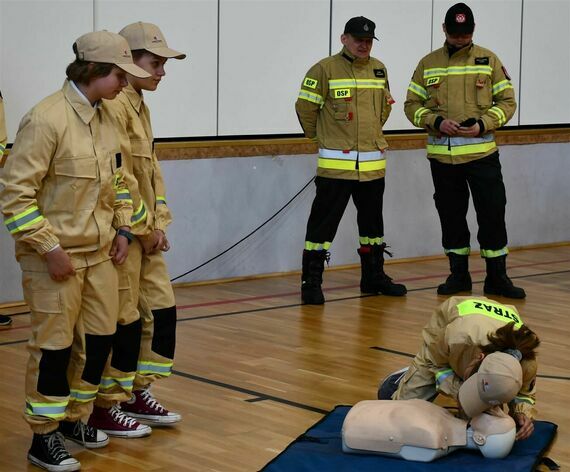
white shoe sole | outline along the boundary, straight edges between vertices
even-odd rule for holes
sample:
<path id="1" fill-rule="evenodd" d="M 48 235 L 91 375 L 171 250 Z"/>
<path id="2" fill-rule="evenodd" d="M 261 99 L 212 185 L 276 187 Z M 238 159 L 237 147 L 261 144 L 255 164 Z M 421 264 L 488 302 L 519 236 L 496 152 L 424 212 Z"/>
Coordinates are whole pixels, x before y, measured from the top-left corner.
<path id="1" fill-rule="evenodd" d="M 46 464 L 28 453 L 27 457 L 30 462 L 40 468 L 47 470 L 51 472 L 69 472 L 76 471 L 80 470 L 81 465 L 79 461 L 71 464 L 59 465 Z"/>
<path id="2" fill-rule="evenodd" d="M 171 425 L 177 423 L 181 421 L 181 415 L 172 415 L 168 416 L 156 415 L 144 415 L 125 411 L 124 413 L 142 423 L 154 426 L 167 425 Z"/>
<path id="3" fill-rule="evenodd" d="M 140 430 L 117 431 L 115 430 L 99 429 L 104 432 L 109 436 L 113 437 L 129 439 L 133 439 L 145 437 L 150 436 L 152 432 L 152 428 L 145 426 L 145 428 Z"/>

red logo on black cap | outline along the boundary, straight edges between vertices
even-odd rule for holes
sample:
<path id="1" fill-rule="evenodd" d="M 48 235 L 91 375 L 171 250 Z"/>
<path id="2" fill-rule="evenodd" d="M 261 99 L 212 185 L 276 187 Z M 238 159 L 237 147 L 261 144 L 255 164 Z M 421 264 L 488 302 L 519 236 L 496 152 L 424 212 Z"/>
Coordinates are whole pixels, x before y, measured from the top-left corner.
<path id="1" fill-rule="evenodd" d="M 455 17 L 456 23 L 465 23 L 466 19 L 466 15 L 463 13 L 457 13 Z"/>

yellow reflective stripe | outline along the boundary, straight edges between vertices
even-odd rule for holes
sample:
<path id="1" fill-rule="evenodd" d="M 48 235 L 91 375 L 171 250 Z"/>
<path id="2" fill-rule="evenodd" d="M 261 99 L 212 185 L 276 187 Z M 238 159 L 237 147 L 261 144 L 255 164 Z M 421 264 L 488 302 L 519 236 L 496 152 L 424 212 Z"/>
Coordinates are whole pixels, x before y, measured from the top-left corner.
<path id="1" fill-rule="evenodd" d="M 129 203 L 132 203 L 132 201 L 130 193 L 128 189 L 119 189 L 121 190 L 117 190 L 115 199 L 116 201 L 121 200 L 123 200 Z"/>
<path id="2" fill-rule="evenodd" d="M 332 243 L 330 242 L 318 243 L 314 243 L 309 241 L 305 241 L 305 250 L 315 250 L 313 251 L 327 250 L 329 249 Z"/>
<path id="3" fill-rule="evenodd" d="M 316 93 L 311 92 L 303 90 L 300 90 L 298 97 L 300 99 L 302 99 L 322 106 L 324 104 L 324 100 L 322 96 Z"/>
<path id="4" fill-rule="evenodd" d="M 492 91 L 493 95 L 495 95 L 503 91 L 504 90 L 511 88 L 512 89 L 513 88 L 512 83 L 508 80 L 503 80 L 493 85 Z"/>
<path id="5" fill-rule="evenodd" d="M 409 90 L 425 100 L 427 100 L 428 96 L 427 90 L 423 87 L 416 83 L 412 81 L 409 85 L 408 90 Z"/>
<path id="6" fill-rule="evenodd" d="M 452 66 L 445 68 L 433 68 L 425 69 L 424 72 L 423 78 L 426 79 L 430 77 L 437 76 L 459 75 L 476 74 L 492 75 L 492 69 L 490 66 L 480 65 L 474 66 Z"/>
<path id="7" fill-rule="evenodd" d="M 375 161 L 359 162 L 359 167 L 360 168 L 356 169 L 356 162 L 351 160 L 329 159 L 318 157 L 318 167 L 325 169 L 340 170 L 349 170 L 354 171 L 358 170 L 363 172 L 379 170 L 385 169 L 386 165 L 386 161 L 384 159 Z"/>
<path id="8" fill-rule="evenodd" d="M 154 198 L 156 198 L 156 203 L 157 205 L 162 204 L 166 205 L 166 198 L 164 196 L 158 195 Z"/>
<path id="9" fill-rule="evenodd" d="M 528 403 L 535 406 L 536 400 L 530 397 L 521 395 L 517 395 L 514 400 L 515 403 Z"/>
<path id="10" fill-rule="evenodd" d="M 499 122 L 499 126 L 501 126 L 506 123 L 507 119 L 505 114 L 503 110 L 498 107 L 494 106 L 488 110 L 488 111 L 494 114 L 497 118 Z"/>
<path id="11" fill-rule="evenodd" d="M 450 368 L 446 368 L 437 372 L 435 375 L 436 384 L 439 386 L 446 378 L 454 374 L 454 371 Z"/>
<path id="12" fill-rule="evenodd" d="M 350 88 L 364 88 L 381 89 L 385 88 L 386 79 L 353 79 L 348 78 L 344 79 L 332 79 L 328 81 L 329 89 Z"/>
<path id="13" fill-rule="evenodd" d="M 497 250 L 480 249 L 480 251 L 481 257 L 486 258 L 493 258 L 500 257 L 506 255 L 508 255 L 509 252 L 507 247 L 504 247 L 503 249 Z"/>
<path id="14" fill-rule="evenodd" d="M 514 322 L 516 327 L 519 328 L 524 324 L 519 314 L 501 304 L 492 302 L 489 300 L 482 300 L 472 299 L 470 300 L 466 300 L 458 304 L 457 307 L 459 316 L 482 315 L 507 323 Z"/>
<path id="15" fill-rule="evenodd" d="M 466 145 L 460 146 L 452 146 L 450 150 L 448 145 L 427 145 L 427 150 L 428 154 L 435 154 L 451 156 L 458 156 L 470 154 L 475 154 L 487 152 L 495 148 L 496 146 L 495 141 L 486 143 Z"/>
<path id="16" fill-rule="evenodd" d="M 22 231 L 28 227 L 44 219 L 40 212 L 38 207 L 34 205 L 23 212 L 12 217 L 8 219 L 4 222 L 8 230 L 12 234 Z"/>
<path id="17" fill-rule="evenodd" d="M 416 111 L 414 115 L 414 123 L 417 127 L 421 127 L 421 118 L 424 114 L 429 113 L 430 110 L 424 107 L 420 107 Z"/>
<path id="18" fill-rule="evenodd" d="M 28 415 L 49 417 L 55 419 L 63 418 L 65 415 L 65 411 L 69 401 L 62 402 L 44 403 L 38 403 L 32 402 L 28 400 L 26 403 L 26 414 Z"/>
<path id="19" fill-rule="evenodd" d="M 378 237 L 372 238 L 360 236 L 359 241 L 360 245 L 379 245 L 383 244 L 384 240 L 384 238 L 382 237 Z"/>
<path id="20" fill-rule="evenodd" d="M 134 226 L 140 223 L 145 220 L 147 215 L 145 206 L 143 201 L 142 200 L 135 214 L 132 215 L 131 220 L 132 226 Z"/>
<path id="21" fill-rule="evenodd" d="M 444 249 L 444 252 L 447 256 L 447 254 L 452 253 L 460 255 L 469 255 L 470 253 L 470 247 L 464 247 L 464 248 Z"/>

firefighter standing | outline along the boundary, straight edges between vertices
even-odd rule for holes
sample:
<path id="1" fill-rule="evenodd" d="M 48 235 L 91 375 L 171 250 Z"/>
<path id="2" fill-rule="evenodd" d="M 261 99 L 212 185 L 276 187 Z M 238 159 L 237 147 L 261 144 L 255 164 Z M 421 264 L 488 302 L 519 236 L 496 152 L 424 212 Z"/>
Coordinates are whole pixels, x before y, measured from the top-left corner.
<path id="1" fill-rule="evenodd" d="M 468 257 L 470 250 L 470 235 L 466 218 L 471 190 L 479 226 L 478 237 L 482 257 L 486 260 L 487 274 L 484 286 L 484 293 L 524 299 L 526 291 L 513 285 L 506 272 L 507 236 L 505 221 L 506 198 L 498 151 L 494 138 L 494 130 L 504 125 L 514 114 L 516 107 L 513 87 L 505 68 L 494 53 L 471 42 L 475 25 L 472 11 L 466 4 L 458 3 L 448 10 L 443 28 L 446 38 L 444 46 L 424 57 L 417 66 L 408 89 L 405 112 L 409 120 L 417 127 L 425 128 L 428 133 L 427 153 L 430 163 L 435 190 L 434 198 L 441 222 L 443 247 L 450 263 L 451 275 L 438 288 L 438 293 L 445 295 L 471 290 L 472 284 L 468 269 Z"/>
<path id="2" fill-rule="evenodd" d="M 171 373 L 175 348 L 176 314 L 175 298 L 163 254 L 170 246 L 165 234 L 166 228 L 172 219 L 166 203 L 164 183 L 159 163 L 155 154 L 149 109 L 143 98 L 142 90 L 154 91 L 165 74 L 164 65 L 169 58 L 184 59 L 186 55 L 169 48 L 163 34 L 158 27 L 150 23 L 136 22 L 125 27 L 119 33 L 129 44 L 135 63 L 151 74 L 148 78 L 128 77 L 129 85 L 109 105 L 118 119 L 126 169 L 125 177 L 133 200 L 134 213 L 132 223 L 135 236 L 131 244 L 127 261 L 121 268 L 120 313 L 110 362 L 103 374 L 101 386 L 89 424 L 113 436 L 134 438 L 151 434 L 149 425 L 169 425 L 181 421 L 181 415 L 166 409 L 151 395 L 150 386 L 155 380 L 168 377 Z"/>
<path id="3" fill-rule="evenodd" d="M 3 99 L 0 91 L 0 165 L 3 161 L 3 155 L 6 148 L 7 140 L 7 136 L 5 119 Z M 4 315 L 0 315 L 0 326 L 8 326 L 12 323 L 12 319 L 8 316 Z"/>
<path id="4" fill-rule="evenodd" d="M 356 17 L 349 20 L 340 39 L 344 47 L 339 54 L 321 60 L 308 71 L 303 81 L 296 105 L 296 110 L 305 134 L 309 138 L 315 138 L 319 147 L 316 192 L 308 222 L 303 255 L 302 290 L 303 303 L 320 304 L 325 302 L 321 287 L 325 260 L 348 201 L 352 197 L 357 210 L 362 275 L 360 287 L 362 292 L 401 296 L 407 292 L 404 285 L 395 283 L 383 272 L 385 247 L 382 211 L 387 143 L 383 135 L 382 128 L 390 113 L 393 101 L 390 94 L 386 68 L 382 62 L 370 56 L 376 24 L 365 17 Z"/>
<path id="5" fill-rule="evenodd" d="M 24 416 L 34 433 L 28 458 L 33 464 L 51 471 L 79 470 L 81 464 L 67 452 L 62 436 L 91 448 L 104 447 L 109 440 L 106 434 L 81 422 L 95 398 L 116 327 L 118 312 L 118 278 L 115 264 L 123 263 L 127 255 L 132 204 L 121 174 L 122 161 L 115 120 L 101 99 L 112 99 L 127 85 L 126 72 L 144 77 L 148 74 L 133 64 L 127 42 L 119 35 L 104 30 L 81 36 L 72 47 L 77 59 L 66 68 L 67 79 L 61 90 L 43 100 L 24 116 L 3 174 L 0 199 L 7 229 L 16 238 L 16 257 L 21 267 L 24 298 L 30 309 L 32 326 L 28 349 L 30 354 L 26 375 L 26 404 Z"/>

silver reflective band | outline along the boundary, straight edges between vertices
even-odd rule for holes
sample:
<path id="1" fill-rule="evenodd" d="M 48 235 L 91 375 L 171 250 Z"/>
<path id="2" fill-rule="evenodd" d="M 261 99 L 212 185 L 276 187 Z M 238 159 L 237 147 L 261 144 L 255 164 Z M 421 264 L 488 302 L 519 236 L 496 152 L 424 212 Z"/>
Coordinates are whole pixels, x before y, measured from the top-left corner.
<path id="1" fill-rule="evenodd" d="M 323 148 L 319 150 L 319 157 L 323 158 L 332 159 L 336 159 L 349 160 L 356 161 L 357 159 L 361 162 L 370 161 L 385 160 L 384 154 L 380 151 L 361 152 L 357 151 L 352 151 L 346 152 L 339 150 L 332 150 Z"/>
<path id="2" fill-rule="evenodd" d="M 474 144 L 478 144 L 490 142 L 494 141 L 494 135 L 491 133 L 489 133 L 479 137 L 466 137 L 442 136 L 438 137 L 430 135 L 428 135 L 428 145 L 441 145 L 460 146 Z"/>

